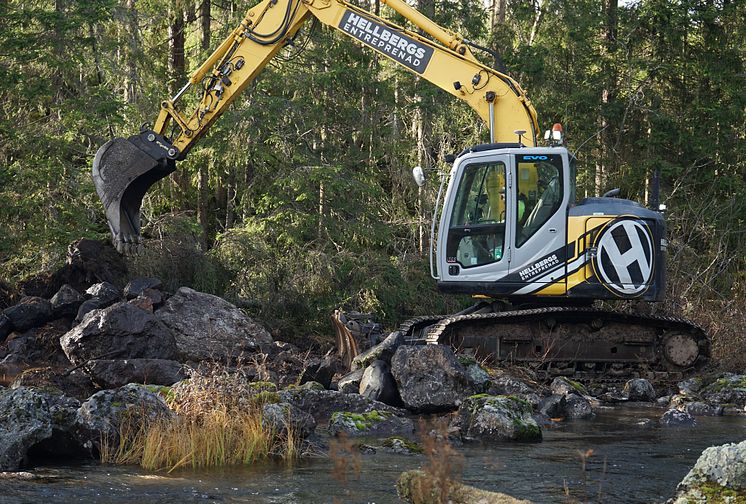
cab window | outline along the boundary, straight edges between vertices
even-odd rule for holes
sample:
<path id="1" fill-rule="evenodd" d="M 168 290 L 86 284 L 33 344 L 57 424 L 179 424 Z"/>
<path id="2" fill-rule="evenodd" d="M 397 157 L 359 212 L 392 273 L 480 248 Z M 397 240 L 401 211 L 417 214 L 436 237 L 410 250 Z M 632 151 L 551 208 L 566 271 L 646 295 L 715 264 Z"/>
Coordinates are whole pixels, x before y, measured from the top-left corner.
<path id="1" fill-rule="evenodd" d="M 505 164 L 501 162 L 469 164 L 464 170 L 458 187 L 450 223 L 447 244 L 447 262 L 458 263 L 465 268 L 482 265 L 502 260 L 505 236 L 506 203 Z"/>
<path id="2" fill-rule="evenodd" d="M 543 226 L 561 205 L 563 197 L 562 174 L 562 159 L 560 155 L 516 155 L 517 174 L 516 193 L 516 246 L 520 247 Z"/>

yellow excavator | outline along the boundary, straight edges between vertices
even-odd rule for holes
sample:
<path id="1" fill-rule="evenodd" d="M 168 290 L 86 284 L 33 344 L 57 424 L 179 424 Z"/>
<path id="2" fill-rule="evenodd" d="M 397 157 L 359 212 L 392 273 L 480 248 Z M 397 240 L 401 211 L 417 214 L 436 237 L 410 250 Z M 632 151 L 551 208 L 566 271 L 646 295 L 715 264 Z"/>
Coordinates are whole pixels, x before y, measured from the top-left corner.
<path id="1" fill-rule="evenodd" d="M 614 197 L 613 191 L 601 197 L 575 201 L 576 159 L 566 150 L 561 125 L 556 125 L 544 135 L 546 146 L 538 146 L 539 127 L 533 106 L 516 80 L 477 61 L 471 49 L 488 50 L 438 25 L 402 0 L 382 0 L 413 25 L 410 30 L 342 0 L 264 0 L 248 10 L 246 16 L 173 98 L 164 100 L 154 125 L 129 138 L 115 138 L 101 147 L 95 156 L 92 174 L 98 194 L 103 203 L 115 247 L 124 254 L 135 250 L 140 244 L 140 209 L 144 195 L 154 183 L 170 174 L 207 130 L 310 18 L 345 34 L 469 104 L 489 127 L 489 143 L 470 147 L 446 160 L 453 164 L 448 178 L 442 178 L 431 229 L 430 272 L 443 292 L 471 294 L 482 300 L 458 315 L 417 317 L 400 325 L 410 342 L 446 343 L 505 361 L 523 362 L 549 374 L 631 377 L 644 372 L 681 374 L 704 365 L 709 357 L 709 341 L 702 329 L 687 320 L 598 309 L 591 306 L 597 300 L 661 301 L 665 288 L 665 222 L 658 208 L 648 209 L 638 203 Z M 180 110 L 179 100 L 191 87 L 197 90 L 199 101 L 190 111 Z M 415 179 L 422 185 L 425 175 L 415 168 Z"/>

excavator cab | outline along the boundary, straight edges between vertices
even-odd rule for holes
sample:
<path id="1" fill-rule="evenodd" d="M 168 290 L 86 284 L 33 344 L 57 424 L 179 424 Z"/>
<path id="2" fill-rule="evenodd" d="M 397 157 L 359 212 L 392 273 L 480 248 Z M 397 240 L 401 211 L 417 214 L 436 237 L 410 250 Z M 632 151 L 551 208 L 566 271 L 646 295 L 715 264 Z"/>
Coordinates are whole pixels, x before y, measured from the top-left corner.
<path id="1" fill-rule="evenodd" d="M 163 137 L 145 128 L 140 134 L 128 138 L 115 138 L 109 141 L 98 150 L 95 156 L 92 169 L 92 176 L 97 193 L 103 204 L 114 245 L 120 253 L 132 253 L 138 249 L 140 242 L 140 214 L 143 197 L 151 186 L 175 170 L 175 160 L 177 153 Z"/>
<path id="2" fill-rule="evenodd" d="M 562 275 L 560 257 L 565 249 L 566 219 L 575 181 L 571 177 L 570 163 L 571 157 L 564 147 L 526 148 L 519 144 L 486 144 L 466 150 L 455 160 L 444 200 L 437 242 L 437 265 L 439 286 L 443 291 L 492 295 L 512 294 L 532 284 L 550 284 Z M 531 266 L 537 263 L 542 265 L 539 272 Z"/>

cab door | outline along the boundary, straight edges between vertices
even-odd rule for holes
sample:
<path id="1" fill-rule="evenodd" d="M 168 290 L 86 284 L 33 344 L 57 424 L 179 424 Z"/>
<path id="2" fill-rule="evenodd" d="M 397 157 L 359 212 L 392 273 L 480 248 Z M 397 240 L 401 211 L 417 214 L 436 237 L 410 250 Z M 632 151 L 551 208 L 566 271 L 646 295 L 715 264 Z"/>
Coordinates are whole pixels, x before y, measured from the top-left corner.
<path id="1" fill-rule="evenodd" d="M 512 187 L 513 199 L 517 203 L 510 224 L 512 239 L 508 281 L 516 285 L 515 295 L 531 294 L 547 289 L 543 294 L 561 295 L 566 293 L 566 229 L 568 200 L 571 194 L 565 152 L 546 152 L 521 153 L 514 156 L 515 181 Z"/>
<path id="2" fill-rule="evenodd" d="M 446 204 L 441 222 L 438 247 L 445 264 L 440 263 L 441 280 L 446 282 L 471 283 L 493 282 L 508 273 L 508 248 L 511 230 L 509 216 L 513 203 L 511 193 L 508 189 L 512 157 L 506 154 L 466 158 L 457 167 L 446 196 Z"/>

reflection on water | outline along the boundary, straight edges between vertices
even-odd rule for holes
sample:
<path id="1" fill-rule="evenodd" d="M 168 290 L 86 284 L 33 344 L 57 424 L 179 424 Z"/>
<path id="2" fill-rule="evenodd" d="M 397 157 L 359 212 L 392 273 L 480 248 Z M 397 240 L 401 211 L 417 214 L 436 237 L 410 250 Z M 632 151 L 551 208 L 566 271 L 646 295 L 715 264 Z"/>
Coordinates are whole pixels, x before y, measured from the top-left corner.
<path id="1" fill-rule="evenodd" d="M 595 420 L 568 423 L 544 431 L 544 442 L 536 444 L 502 444 L 489 447 L 468 445 L 462 448 L 465 459 L 463 481 L 469 484 L 545 503 L 562 502 L 567 490 L 575 500 L 619 503 L 660 502 L 671 496 L 676 486 L 706 446 L 746 440 L 746 417 L 699 418 L 695 428 L 661 428 L 643 420 L 650 417 L 657 422 L 660 410 L 615 409 L 601 412 Z M 401 456 L 380 453 L 375 455 L 363 455 L 361 476 L 344 484 L 334 480 L 329 459 L 308 461 L 291 468 L 272 464 L 194 472 L 185 470 L 170 474 L 153 474 L 131 467 L 88 465 L 45 467 L 33 471 L 34 479 L 0 479 L 0 503 L 100 502 L 105 503 L 281 503 L 398 503 L 394 484 L 401 471 L 421 466 L 422 456 Z M 584 472 L 580 452 L 587 455 Z"/>

